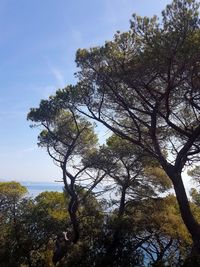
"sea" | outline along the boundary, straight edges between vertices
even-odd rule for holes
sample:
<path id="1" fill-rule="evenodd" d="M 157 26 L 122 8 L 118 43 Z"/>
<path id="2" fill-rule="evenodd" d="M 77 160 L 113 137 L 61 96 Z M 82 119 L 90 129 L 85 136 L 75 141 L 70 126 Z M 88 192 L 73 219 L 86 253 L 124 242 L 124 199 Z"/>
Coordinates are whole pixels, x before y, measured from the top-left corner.
<path id="1" fill-rule="evenodd" d="M 40 194 L 41 193 L 45 191 L 50 191 L 63 192 L 63 183 L 61 182 L 20 182 L 21 184 L 27 188 L 28 192 L 28 196 L 33 197 L 33 198 Z"/>

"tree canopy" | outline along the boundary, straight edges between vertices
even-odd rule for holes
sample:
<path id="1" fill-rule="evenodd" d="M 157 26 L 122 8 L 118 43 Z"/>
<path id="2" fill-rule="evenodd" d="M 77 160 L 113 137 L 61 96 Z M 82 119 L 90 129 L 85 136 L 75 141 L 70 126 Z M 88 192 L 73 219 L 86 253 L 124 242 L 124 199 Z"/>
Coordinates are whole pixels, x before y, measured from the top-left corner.
<path id="1" fill-rule="evenodd" d="M 57 161 L 55 154 L 59 154 L 59 162 L 64 172 L 63 178 L 66 188 L 70 188 L 66 181 L 67 176 L 74 186 L 76 174 L 72 176 L 66 164 L 69 157 L 75 155 L 78 151 L 82 169 L 77 171 L 84 180 L 83 170 L 99 169 L 103 175 L 95 179 L 92 189 L 105 177 L 115 175 L 115 181 L 122 185 L 125 180 L 123 165 L 130 178 L 131 165 L 134 161 L 134 172 L 142 168 L 143 179 L 148 176 L 146 183 L 146 188 L 150 189 L 150 180 L 152 187 L 160 183 L 158 177 L 169 179 L 168 186 L 172 183 L 183 221 L 193 241 L 193 254 L 200 256 L 200 227 L 197 216 L 191 208 L 185 189 L 182 176 L 183 171 L 189 166 L 199 162 L 200 144 L 200 59 L 200 36 L 199 3 L 194 0 L 175 0 L 162 11 L 161 19 L 155 16 L 151 18 L 138 16 L 134 14 L 131 20 L 130 30 L 126 32 L 117 32 L 112 41 L 108 41 L 102 46 L 86 49 L 79 49 L 76 55 L 77 71 L 76 75 L 77 83 L 59 90 L 47 100 L 42 100 L 39 107 L 30 111 L 28 118 L 37 124 L 42 124 L 45 129 L 39 136 L 40 144 L 45 146 L 52 157 Z M 103 125 L 114 134 L 108 141 L 106 146 L 97 149 L 89 145 L 96 139 L 90 130 L 92 121 Z M 83 124 L 88 129 L 81 139 Z M 146 167 L 143 160 L 148 158 L 148 163 Z M 138 155 L 142 156 L 141 160 L 136 162 Z M 66 119 L 63 126 L 62 121 L 63 115 Z M 48 149 L 53 147 L 55 155 Z M 60 161 L 60 157 L 64 156 L 65 161 Z M 70 151 L 67 143 L 70 142 Z M 152 178 L 158 176 L 153 182 Z M 78 210 L 78 205 L 73 213 Z M 121 166 L 117 160 L 121 160 Z M 127 158 L 125 161 L 124 152 Z"/>

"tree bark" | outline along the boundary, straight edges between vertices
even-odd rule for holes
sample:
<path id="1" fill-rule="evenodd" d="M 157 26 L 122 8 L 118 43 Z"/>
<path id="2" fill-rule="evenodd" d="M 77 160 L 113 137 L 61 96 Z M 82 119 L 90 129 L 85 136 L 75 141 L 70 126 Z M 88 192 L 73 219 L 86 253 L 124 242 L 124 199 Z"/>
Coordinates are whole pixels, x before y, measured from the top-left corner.
<path id="1" fill-rule="evenodd" d="M 191 211 L 190 205 L 188 199 L 183 182 L 182 178 L 181 173 L 178 173 L 174 172 L 174 169 L 170 169 L 170 171 L 168 170 L 166 171 L 168 175 L 171 179 L 173 184 L 177 200 L 182 218 L 184 223 L 190 234 L 193 241 L 193 252 L 200 255 L 200 225 L 198 224 Z"/>
<path id="2" fill-rule="evenodd" d="M 78 242 L 80 234 L 79 233 L 79 221 L 77 217 L 78 204 L 78 200 L 76 194 L 74 193 L 72 197 L 71 195 L 71 198 L 68 209 L 72 225 L 73 229 L 73 236 L 72 241 L 75 245 Z"/>

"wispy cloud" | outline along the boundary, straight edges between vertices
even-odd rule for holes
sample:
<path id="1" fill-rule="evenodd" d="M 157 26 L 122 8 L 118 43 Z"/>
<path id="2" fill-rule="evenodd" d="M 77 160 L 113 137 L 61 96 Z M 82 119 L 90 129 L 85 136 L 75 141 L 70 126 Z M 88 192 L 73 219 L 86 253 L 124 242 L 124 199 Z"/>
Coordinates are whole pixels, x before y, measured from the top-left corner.
<path id="1" fill-rule="evenodd" d="M 48 69 L 49 69 L 51 74 L 52 74 L 54 78 L 56 83 L 55 86 L 61 88 L 63 88 L 65 85 L 65 77 L 61 69 L 57 67 L 54 63 L 51 62 L 49 58 L 46 59 Z"/>
<path id="2" fill-rule="evenodd" d="M 50 66 L 50 69 L 56 80 L 58 87 L 63 88 L 65 85 L 65 80 L 64 76 L 59 68 L 58 68 L 54 66 Z"/>
<path id="3" fill-rule="evenodd" d="M 38 95 L 38 98 L 39 100 L 45 98 L 45 99 L 49 97 L 51 95 L 55 93 L 57 86 L 55 85 L 37 86 L 39 85 L 31 85 L 30 87 L 29 85 L 29 90 Z"/>

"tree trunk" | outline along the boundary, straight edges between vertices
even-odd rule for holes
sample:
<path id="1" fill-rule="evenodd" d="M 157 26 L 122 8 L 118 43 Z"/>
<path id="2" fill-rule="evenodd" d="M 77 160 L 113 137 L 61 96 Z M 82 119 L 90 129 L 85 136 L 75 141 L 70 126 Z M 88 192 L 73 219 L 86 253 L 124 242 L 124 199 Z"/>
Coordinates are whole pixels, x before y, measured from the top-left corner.
<path id="1" fill-rule="evenodd" d="M 78 200 L 76 194 L 73 192 L 75 194 L 71 195 L 71 199 L 70 200 L 68 209 L 72 225 L 73 229 L 73 236 L 72 241 L 75 245 L 78 242 L 80 234 L 79 233 L 79 221 L 77 217 L 78 204 Z"/>
<path id="2" fill-rule="evenodd" d="M 107 247 L 106 252 L 104 256 L 100 261 L 100 263 L 96 266 L 100 267 L 102 266 L 106 266 L 110 267 L 113 266 L 113 262 L 116 261 L 122 256 L 121 253 L 122 248 L 120 243 L 120 239 L 122 228 L 121 230 L 122 224 L 122 219 L 125 211 L 126 195 L 127 186 L 123 186 L 122 188 L 120 202 L 119 209 L 117 214 L 117 218 L 116 227 L 114 230 L 112 238 L 111 244 Z M 115 256 L 116 250 L 117 248 L 118 250 L 117 256 L 116 254 Z"/>
<path id="3" fill-rule="evenodd" d="M 179 174 L 175 173 L 171 171 L 169 172 L 171 173 L 167 172 L 172 181 L 174 188 L 180 211 L 183 221 L 186 227 L 191 235 L 193 242 L 193 252 L 200 255 L 200 226 L 195 219 L 192 213 L 186 193 L 181 174 Z"/>

